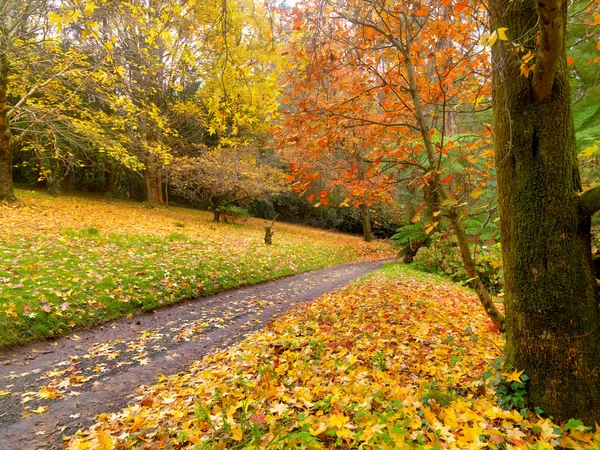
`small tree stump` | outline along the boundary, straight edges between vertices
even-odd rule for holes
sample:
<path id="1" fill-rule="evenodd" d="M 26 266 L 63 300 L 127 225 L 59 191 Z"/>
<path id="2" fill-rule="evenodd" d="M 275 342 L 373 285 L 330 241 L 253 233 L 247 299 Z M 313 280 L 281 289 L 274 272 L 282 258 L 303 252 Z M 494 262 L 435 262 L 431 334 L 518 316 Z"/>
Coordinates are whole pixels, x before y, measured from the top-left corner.
<path id="1" fill-rule="evenodd" d="M 272 239 L 274 232 L 272 229 L 276 219 L 278 215 L 276 215 L 274 219 L 272 221 L 270 225 L 265 227 L 265 235 L 264 240 L 265 244 L 270 245 L 272 245 Z"/>
<path id="2" fill-rule="evenodd" d="M 267 226 L 266 228 L 265 226 L 265 236 L 264 238 L 265 244 L 270 245 L 272 244 L 272 237 L 274 233 L 274 231 L 272 231 L 271 226 Z"/>

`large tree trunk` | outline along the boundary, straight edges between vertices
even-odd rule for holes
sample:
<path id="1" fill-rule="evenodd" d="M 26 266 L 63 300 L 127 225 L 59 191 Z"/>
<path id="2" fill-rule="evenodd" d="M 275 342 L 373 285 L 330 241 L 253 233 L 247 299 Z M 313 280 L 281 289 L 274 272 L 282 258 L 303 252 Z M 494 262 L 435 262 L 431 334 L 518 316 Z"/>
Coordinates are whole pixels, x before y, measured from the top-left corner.
<path id="1" fill-rule="evenodd" d="M 14 201 L 15 199 L 13 187 L 12 168 L 13 161 L 11 147 L 11 136 L 9 120 L 7 116 L 7 101 L 6 101 L 8 85 L 8 75 L 9 69 L 5 54 L 0 53 L 0 202 L 7 201 Z"/>
<path id="2" fill-rule="evenodd" d="M 520 62 L 511 44 L 497 43 L 493 48 L 494 70 L 494 102 L 496 159 L 504 273 L 507 340 L 506 350 L 509 361 L 518 371 L 523 370 L 530 378 L 528 389 L 530 401 L 560 422 L 573 418 L 581 419 L 590 426 L 600 421 L 600 313 L 590 247 L 590 219 L 580 220 L 579 206 L 580 180 L 577 161 L 565 51 L 566 0 L 549 0 L 545 3 L 534 0 L 490 0 L 491 28 L 507 27 L 512 38 L 528 39 L 521 43 L 536 54 L 536 38 L 541 44 L 534 81 L 519 74 Z M 562 17 L 561 23 L 548 16 L 557 11 Z M 555 66 L 550 51 L 559 51 Z M 553 80 L 548 80 L 548 70 L 554 70 Z M 536 35 L 537 23 L 541 24 L 541 36 Z"/>
<path id="3" fill-rule="evenodd" d="M 371 216 L 369 206 L 364 203 L 360 205 L 364 241 L 369 242 L 373 241 L 371 221 Z"/>
<path id="4" fill-rule="evenodd" d="M 158 174 L 158 170 L 155 162 L 150 161 L 146 164 L 146 168 L 144 171 L 144 178 L 146 183 L 147 193 L 147 204 L 150 206 L 158 206 L 160 203 L 160 199 L 159 192 L 161 189 L 160 183 L 160 179 Z"/>

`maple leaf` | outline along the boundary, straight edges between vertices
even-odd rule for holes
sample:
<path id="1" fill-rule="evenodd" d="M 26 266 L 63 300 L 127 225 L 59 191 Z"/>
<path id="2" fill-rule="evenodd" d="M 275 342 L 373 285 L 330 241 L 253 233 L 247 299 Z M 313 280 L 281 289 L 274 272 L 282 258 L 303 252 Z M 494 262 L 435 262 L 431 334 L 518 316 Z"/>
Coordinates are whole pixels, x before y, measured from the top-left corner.
<path id="1" fill-rule="evenodd" d="M 241 441 L 243 436 L 243 432 L 242 428 L 240 424 L 235 424 L 231 427 L 232 439 L 235 441 L 239 442 Z"/>
<path id="2" fill-rule="evenodd" d="M 47 412 L 49 408 L 48 406 L 41 406 L 33 410 L 30 411 L 37 414 L 42 414 Z"/>
<path id="3" fill-rule="evenodd" d="M 505 372 L 500 374 L 505 377 L 506 377 L 506 381 L 509 382 L 517 382 L 521 384 L 523 384 L 523 383 L 520 378 L 524 371 L 517 372 L 515 371 L 516 372 L 507 373 Z"/>
<path id="4" fill-rule="evenodd" d="M 289 409 L 288 405 L 285 404 L 280 402 L 280 403 L 275 404 L 274 406 L 269 409 L 270 412 L 275 413 L 281 416 L 282 415 Z"/>

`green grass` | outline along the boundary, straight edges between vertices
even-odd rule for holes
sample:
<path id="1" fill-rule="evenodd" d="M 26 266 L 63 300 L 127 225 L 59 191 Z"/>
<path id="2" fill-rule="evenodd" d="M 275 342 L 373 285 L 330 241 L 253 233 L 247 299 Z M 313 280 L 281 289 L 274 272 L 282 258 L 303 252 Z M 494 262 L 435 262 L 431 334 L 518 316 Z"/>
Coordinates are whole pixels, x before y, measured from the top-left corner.
<path id="1" fill-rule="evenodd" d="M 35 229 L 19 226 L 0 234 L 0 348 L 25 342 L 63 334 L 70 330 L 134 314 L 202 295 L 359 259 L 356 245 L 338 245 L 339 235 L 311 239 L 309 229 L 294 228 L 288 237 L 284 229 L 272 247 L 262 244 L 260 235 L 252 227 L 211 224 L 201 215 L 192 223 L 187 216 L 175 221 L 163 221 L 163 214 L 190 214 L 190 211 L 142 211 L 147 225 L 147 234 L 132 232 L 124 226 L 106 227 L 97 217 L 95 225 L 75 226 L 79 221 L 74 218 L 64 227 L 59 227 L 63 222 L 62 213 L 75 214 L 70 207 L 87 218 L 98 207 L 106 207 L 102 199 L 67 199 L 53 211 L 56 226 L 48 230 L 34 228 L 36 221 L 48 220 L 49 211 L 36 203 L 37 196 L 26 197 L 32 206 L 0 211 L 23 221 Z M 137 205 L 108 203 L 116 215 L 121 214 L 117 208 L 132 208 Z M 111 228 L 120 228 L 123 232 L 110 232 Z"/>

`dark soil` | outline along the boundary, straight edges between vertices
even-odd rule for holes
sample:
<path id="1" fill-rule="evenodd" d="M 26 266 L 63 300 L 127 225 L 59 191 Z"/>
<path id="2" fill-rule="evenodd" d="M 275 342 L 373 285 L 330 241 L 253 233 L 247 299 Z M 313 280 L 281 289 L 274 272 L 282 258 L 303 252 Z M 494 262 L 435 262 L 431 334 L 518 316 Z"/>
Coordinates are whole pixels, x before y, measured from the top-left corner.
<path id="1" fill-rule="evenodd" d="M 288 311 L 296 304 L 312 300 L 327 292 L 337 289 L 380 267 L 382 262 L 365 262 L 338 266 L 192 300 L 136 317 L 121 320 L 52 341 L 41 342 L 0 352 L 0 391 L 11 392 L 0 398 L 0 449 L 12 450 L 47 449 L 62 448 L 62 435 L 71 435 L 79 428 L 90 425 L 99 413 L 119 411 L 138 395 L 141 386 L 152 384 L 161 375 L 170 375 L 186 369 L 190 362 L 236 343 L 252 332 L 262 328 L 277 316 Z M 40 407 L 48 407 L 47 413 L 34 413 Z"/>

